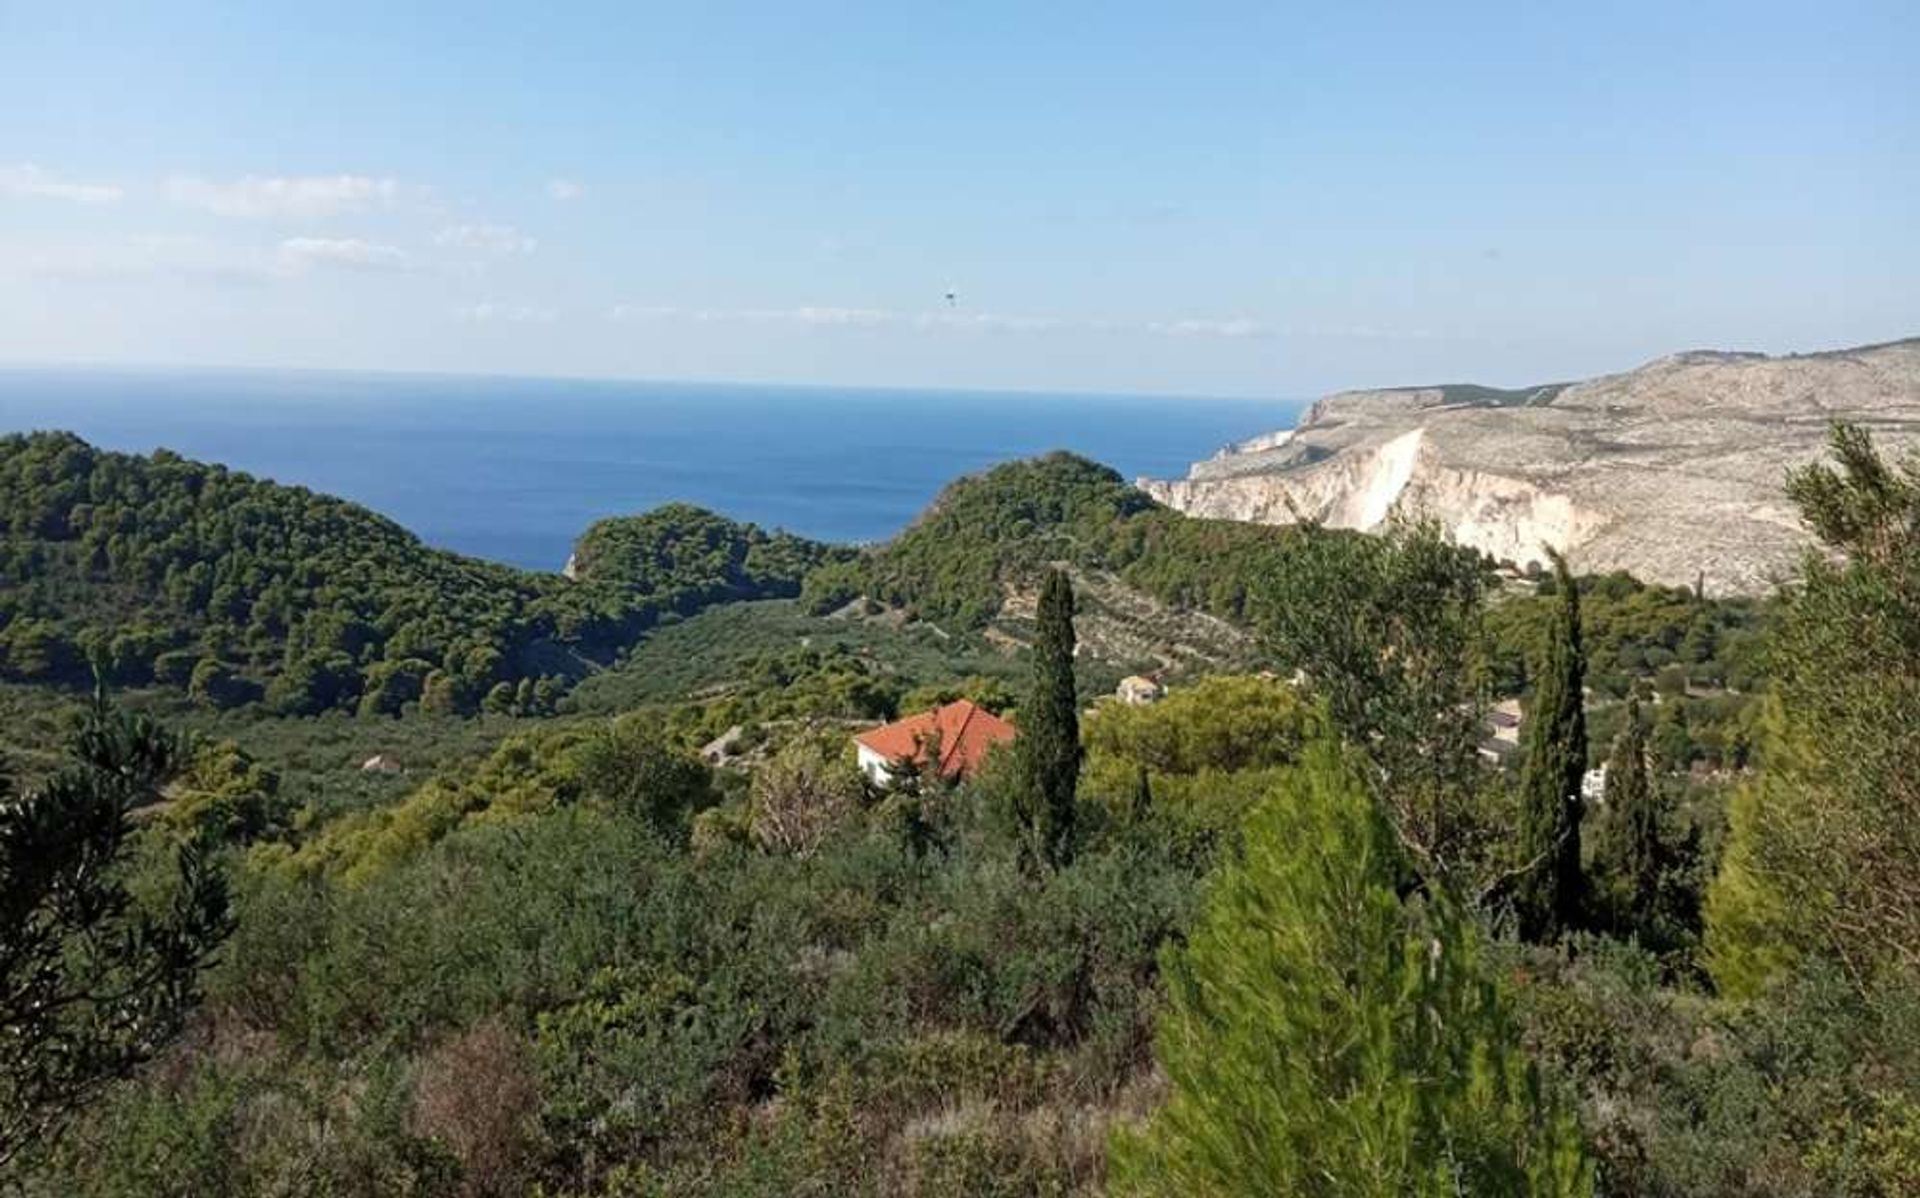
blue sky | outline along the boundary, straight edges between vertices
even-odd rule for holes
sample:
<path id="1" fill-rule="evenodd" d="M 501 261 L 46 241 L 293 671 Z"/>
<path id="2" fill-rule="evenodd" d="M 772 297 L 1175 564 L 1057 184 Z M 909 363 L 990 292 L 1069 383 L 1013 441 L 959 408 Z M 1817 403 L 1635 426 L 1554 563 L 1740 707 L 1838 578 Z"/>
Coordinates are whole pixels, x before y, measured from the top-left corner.
<path id="1" fill-rule="evenodd" d="M 1300 396 L 1344 386 L 1465 379 L 1512 384 L 1619 369 L 1679 348 L 1813 349 L 1920 334 L 1920 4 L 1414 4 L 545 4 L 105 5 L 0 3 L 0 362 L 292 366 L 865 384 Z"/>

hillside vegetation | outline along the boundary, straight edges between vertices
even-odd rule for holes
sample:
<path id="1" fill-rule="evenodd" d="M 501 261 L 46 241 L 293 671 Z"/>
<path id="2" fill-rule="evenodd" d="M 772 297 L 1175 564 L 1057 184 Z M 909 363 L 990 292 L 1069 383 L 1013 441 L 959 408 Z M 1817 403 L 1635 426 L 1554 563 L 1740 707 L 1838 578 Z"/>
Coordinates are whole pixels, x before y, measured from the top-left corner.
<path id="1" fill-rule="evenodd" d="M 861 593 L 932 620 L 979 628 L 999 614 L 1010 590 L 1028 586 L 1046 564 L 1057 562 L 1108 573 L 1131 588 L 1176 607 L 1209 613 L 1265 632 L 1280 624 L 1279 605 L 1299 593 L 1294 581 L 1332 560 L 1360 562 L 1381 553 L 1379 538 L 1306 526 L 1280 528 L 1192 518 L 1158 505 L 1110 468 L 1062 451 L 1032 460 L 1009 463 L 951 484 L 913 525 L 862 560 L 815 571 L 808 579 L 802 598 L 817 610 L 835 606 Z M 1478 560 L 1462 551 L 1461 564 Z"/>
<path id="2" fill-rule="evenodd" d="M 714 603 L 798 595 L 805 574 L 825 563 L 850 560 L 855 552 L 782 532 L 768 532 L 685 503 L 669 503 L 637 516 L 607 518 L 594 522 L 576 542 L 569 573 L 577 582 L 648 597 L 662 609 L 687 614 Z"/>
<path id="3" fill-rule="evenodd" d="M 1776 600 L 1732 603 L 1618 576 L 1505 579 L 1418 523 L 1379 536 L 1221 525 L 1154 508 L 1104 468 L 1062 454 L 961 482 L 894 544 L 852 557 L 679 509 L 602 529 L 571 586 L 540 576 L 526 608 L 670 593 L 654 632 L 551 715 L 260 718 L 261 709 L 186 710 L 206 738 L 146 764 L 154 784 L 87 821 L 69 821 L 71 767 L 117 745 L 104 705 L 74 725 L 27 684 L 0 686 L 11 742 L 32 747 L 0 812 L 0 879 L 9 934 L 110 975 L 143 941 L 64 934 L 62 895 L 101 894 L 113 923 L 163 929 L 204 862 L 232 897 L 213 961 L 166 990 L 171 1014 L 128 1055 L 20 1045 L 0 1075 L 36 1127 L 0 1165 L 0 1184 L 35 1197 L 151 1195 L 1061 1198 L 1309 1193 L 1893 1198 L 1920 1191 L 1920 880 L 1913 761 L 1920 718 L 1920 462 L 1901 470 L 1843 429 L 1832 466 L 1797 475 L 1792 491 L 1823 547 Z M 1243 622 L 1268 670 L 1195 672 L 1146 707 L 1101 701 L 1111 677 L 1080 635 L 1100 590 Z M 1021 736 L 961 779 L 909 767 L 878 783 L 855 767 L 849 735 L 867 719 L 964 695 L 1010 717 Z M 1481 756 L 1486 700 L 1517 691 L 1527 719 L 1511 761 Z M 81 1003 L 56 1012 L 63 1045 L 113 1049 L 118 1007 Z M 407 772 L 367 774 L 355 763 L 375 747 L 405 760 Z M 717 604 L 732 594 L 800 585 L 806 598 Z M 43 619 L 78 618 L 36 574 Z M 718 767 L 695 750 L 738 725 Z M 46 842 L 76 864 L 47 886 Z M 69 570 L 76 596 L 106 588 Z"/>
<path id="4" fill-rule="evenodd" d="M 795 593 L 805 570 L 832 554 L 825 547 L 678 505 L 638 518 L 600 521 L 581 540 L 586 582 L 523 571 L 433 549 L 391 521 L 351 503 L 158 451 L 146 457 L 101 451 L 67 433 L 0 438 L 0 677 L 36 682 L 83 683 L 96 662 L 116 684 L 180 686 L 211 707 L 260 701 L 287 715 L 341 708 L 393 715 L 412 703 L 437 711 L 545 711 L 575 679 L 612 660 L 666 613 L 689 614 L 718 601 Z"/>

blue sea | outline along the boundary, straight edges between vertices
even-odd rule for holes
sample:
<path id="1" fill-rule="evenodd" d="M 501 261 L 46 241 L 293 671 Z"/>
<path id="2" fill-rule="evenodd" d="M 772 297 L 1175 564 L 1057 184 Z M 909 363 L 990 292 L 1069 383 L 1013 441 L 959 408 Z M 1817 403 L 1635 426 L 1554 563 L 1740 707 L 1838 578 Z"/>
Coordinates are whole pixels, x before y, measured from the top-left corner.
<path id="1" fill-rule="evenodd" d="M 1111 465 L 1127 477 L 1176 475 L 1225 444 L 1295 423 L 1299 401 L 1035 394 L 278 371 L 147 371 L 64 369 L 0 369 L 0 431 L 66 428 L 103 447 L 144 453 L 157 447 L 354 500 L 390 516 L 435 546 L 536 569 L 558 569 L 576 536 L 593 520 L 683 499 L 737 518 L 836 542 L 871 542 L 896 534 L 949 480 L 999 462 L 1065 448 Z"/>

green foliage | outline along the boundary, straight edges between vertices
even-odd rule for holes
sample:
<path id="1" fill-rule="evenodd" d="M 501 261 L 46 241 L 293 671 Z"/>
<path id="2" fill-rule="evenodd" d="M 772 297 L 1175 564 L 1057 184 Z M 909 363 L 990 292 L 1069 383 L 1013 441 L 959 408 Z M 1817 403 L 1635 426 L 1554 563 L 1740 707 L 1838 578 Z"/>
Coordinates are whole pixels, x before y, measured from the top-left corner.
<path id="1" fill-rule="evenodd" d="M 602 803 L 624 817 L 638 820 L 667 838 L 684 838 L 692 817 L 715 801 L 711 772 L 699 758 L 671 743 L 657 717 L 643 713 L 617 719 L 586 740 L 571 758 L 583 798 Z"/>
<path id="2" fill-rule="evenodd" d="M 1819 962 L 1754 1002 L 1720 1003 L 1660 985 L 1664 969 L 1647 951 L 1604 940 L 1583 939 L 1576 955 L 1542 948 L 1520 952 L 1511 972 L 1518 1016 L 1541 1066 L 1574 1091 L 1606 1192 L 1623 1194 L 1883 1198 L 1914 1192 L 1913 1113 L 1920 1090 L 1920 1006 L 1910 991 L 1877 987 L 1863 994 L 1847 979 Z"/>
<path id="3" fill-rule="evenodd" d="M 906 693 L 899 701 L 899 710 L 906 712 L 924 711 L 964 699 L 996 714 L 1008 712 L 1016 706 L 1017 698 L 1012 686 L 1003 678 L 977 674 L 944 682 L 923 684 Z"/>
<path id="4" fill-rule="evenodd" d="M 1110 469 L 1071 454 L 1059 453 L 1007 464 L 951 484 L 919 520 L 856 565 L 830 567 L 818 587 L 809 581 L 812 610 L 827 610 L 859 593 L 960 630 L 982 627 L 999 615 L 1008 590 L 1035 586 L 1058 564 L 1110 577 L 1179 611 L 1206 612 L 1265 634 L 1278 664 L 1350 683 L 1335 702 L 1342 719 L 1373 706 L 1366 683 L 1381 670 L 1413 669 L 1411 661 L 1382 665 L 1380 650 L 1409 618 L 1435 625 L 1477 606 L 1486 575 L 1479 559 L 1430 535 L 1383 539 L 1309 525 L 1278 527 L 1191 518 L 1156 504 Z M 1420 602 L 1439 606 L 1421 615 Z M 1338 587 L 1332 597 L 1315 589 Z"/>
<path id="5" fill-rule="evenodd" d="M 1521 873 L 1514 898 L 1522 937 L 1546 941 L 1579 924 L 1584 901 L 1581 859 L 1582 785 L 1588 762 L 1579 595 L 1563 558 L 1551 550 L 1561 614 L 1551 632 L 1525 722 L 1521 787 Z"/>
<path id="6" fill-rule="evenodd" d="M 161 787 L 178 769 L 185 752 L 179 739 L 149 719 L 127 715 L 109 706 L 101 693 L 69 744 L 72 762 L 38 786 L 0 801 L 0 1038 L 0 1170 L 27 1150 L 45 1150 L 75 1112 L 104 1086 L 153 1055 L 175 1033 L 198 998 L 200 970 L 230 929 L 227 888 L 202 839 L 168 853 L 174 876 L 163 897 L 145 904 L 137 900 L 126 872 L 135 847 L 132 813 L 159 800 Z"/>
<path id="7" fill-rule="evenodd" d="M 1271 678 L 1223 674 L 1171 689 L 1161 701 L 1148 705 L 1105 704 L 1083 725 L 1086 759 L 1080 789 L 1084 800 L 1100 804 L 1120 821 L 1137 824 L 1143 814 L 1152 813 L 1155 834 L 1174 834 L 1175 830 L 1224 835 L 1236 829 L 1252 803 L 1271 786 L 1273 770 L 1296 762 L 1303 746 L 1321 730 L 1324 721 L 1294 687 Z"/>
<path id="8" fill-rule="evenodd" d="M 1165 963 L 1169 999 L 1157 1035 L 1158 1056 L 1171 1084 L 1170 1098 L 1143 1131 L 1121 1135 L 1115 1144 L 1116 1193 L 1189 1196 L 1259 1194 L 1575 1194 L 1591 1192 L 1591 1176 L 1571 1121 L 1546 1097 L 1520 1052 L 1498 993 L 1486 976 L 1476 936 L 1441 898 L 1404 906 L 1396 891 L 1402 872 L 1395 840 L 1354 771 L 1323 745 L 1250 815 L 1242 853 L 1212 882 L 1205 909 L 1184 950 L 1169 950 Z"/>
<path id="9" fill-rule="evenodd" d="M 508 737 L 483 760 L 432 776 L 397 802 L 350 812 L 327 822 L 296 845 L 281 843 L 264 846 L 255 854 L 257 861 L 295 876 L 321 874 L 338 877 L 350 885 L 362 885 L 399 866 L 466 824 L 510 821 L 577 801 L 585 790 L 582 759 L 593 770 L 601 800 L 618 805 L 632 792 L 620 775 L 620 763 L 630 760 L 655 765 L 649 776 L 669 778 L 686 787 L 660 798 L 663 810 L 688 801 L 695 782 L 704 778 L 680 767 L 641 725 L 609 729 L 596 736 L 582 728 L 565 728 Z M 654 807 L 651 795 L 637 794 L 631 802 L 649 812 Z"/>
<path id="10" fill-rule="evenodd" d="M 826 562 L 811 571 L 804 578 L 799 598 L 802 608 L 810 614 L 823 615 L 838 611 L 861 596 L 866 576 L 858 559 Z"/>
<path id="11" fill-rule="evenodd" d="M 429 549 L 400 527 L 358 506 L 159 451 L 147 458 L 101 451 L 66 433 L 0 438 L 0 675 L 24 681 L 82 682 L 91 649 L 116 680 L 182 685 L 209 707 L 226 708 L 264 696 L 276 711 L 295 716 L 364 704 L 368 713 L 390 714 L 416 699 L 439 710 L 472 711 L 499 682 L 565 683 L 614 658 L 667 612 L 689 613 L 710 602 L 796 593 L 804 570 L 844 555 L 827 547 L 733 522 L 684 505 L 594 526 L 579 544 L 589 581 L 579 584 Z"/>
<path id="12" fill-rule="evenodd" d="M 1412 523 L 1355 541 L 1311 528 L 1250 575 L 1246 613 L 1269 640 L 1283 669 L 1297 669 L 1310 693 L 1326 705 L 1335 733 L 1372 760 L 1375 796 L 1415 868 L 1426 877 L 1463 890 L 1486 871 L 1493 829 L 1480 796 L 1485 778 L 1476 753 L 1485 688 L 1483 613 L 1487 578 L 1482 562 L 1455 546 L 1431 523 Z"/>
<path id="13" fill-rule="evenodd" d="M 1831 437 L 1834 465 L 1815 464 L 1790 476 L 1789 492 L 1821 544 L 1803 559 L 1798 583 L 1788 595 L 1772 650 L 1775 684 L 1765 729 L 1766 772 L 1741 791 L 1730 810 L 1729 842 L 1709 904 L 1709 943 L 1715 979 L 1730 993 L 1752 996 L 1808 955 L 1832 958 L 1863 982 L 1887 970 L 1912 979 L 1920 969 L 1920 773 L 1914 767 L 1920 724 L 1920 460 L 1891 465 L 1880 456 L 1864 431 L 1841 424 Z"/>
<path id="14" fill-rule="evenodd" d="M 215 709 L 228 709 L 259 698 L 262 690 L 256 683 L 238 677 L 229 666 L 212 658 L 200 658 L 189 676 L 188 695 L 196 703 Z"/>
<path id="15" fill-rule="evenodd" d="M 365 688 L 358 706 L 358 714 L 399 716 L 408 704 L 419 702 L 434 671 L 431 663 L 417 658 L 377 662 L 366 671 Z"/>
<path id="16" fill-rule="evenodd" d="M 1657 911 L 1665 850 L 1662 842 L 1659 797 L 1648 768 L 1648 729 L 1640 715 L 1637 700 L 1630 700 L 1622 729 L 1615 740 L 1607 761 L 1603 811 L 1595 829 L 1594 855 L 1598 869 L 1602 903 L 1618 927 L 1649 928 Z"/>
<path id="17" fill-rule="evenodd" d="M 851 560 L 682 508 L 598 529 L 578 584 L 505 570 L 421 604 L 477 603 L 437 632 L 316 577 L 278 627 L 211 600 L 195 615 L 196 577 L 130 582 L 74 549 L 94 512 L 9 526 L 4 559 L 31 579 L 0 606 L 0 658 L 47 682 L 87 661 L 163 688 L 134 697 L 204 738 L 109 874 L 136 915 L 172 912 L 180 844 L 220 840 L 238 919 L 189 1034 L 97 1096 L 66 1137 L 24 1164 L 27 1194 L 642 1195 L 1088 1195 L 1109 1191 L 1105 1147 L 1119 1125 L 1120 1192 L 1585 1193 L 1582 1138 L 1606 1193 L 1885 1197 L 1914 1190 L 1920 1115 L 1920 1011 L 1908 966 L 1906 736 L 1915 723 L 1909 477 L 1866 463 L 1810 494 L 1847 556 L 1793 592 L 1770 652 L 1787 654 L 1790 688 L 1763 701 L 1751 693 L 1775 610 L 1607 576 L 1513 588 L 1488 609 L 1485 565 L 1419 524 L 1376 537 L 1193 520 L 1150 504 L 1102 468 L 1059 454 L 961 482 L 896 543 Z M 1029 869 L 1042 812 L 1024 752 L 998 754 L 966 782 L 861 788 L 847 760 L 847 722 L 959 696 L 1019 705 L 1022 741 L 1048 700 L 1074 720 L 1070 589 L 1039 585 L 1056 568 L 1085 584 L 1078 631 L 1097 651 L 1127 589 L 1256 631 L 1276 675 L 1183 679 L 1154 707 L 1103 706 L 1086 722 L 1069 860 Z M 1510 776 L 1473 758 L 1484 697 L 1511 689 L 1564 696 L 1574 628 L 1593 668 L 1592 738 L 1614 745 L 1607 807 L 1589 827 L 1594 927 L 1551 946 L 1506 944 L 1467 922 L 1526 855 Z M 156 500 L 153 516 L 120 501 L 115 526 L 268 560 L 329 560 L 313 546 L 239 545 L 174 485 L 201 470 L 166 454 L 116 464 Z M 30 794 L 71 768 L 54 753 L 69 697 L 20 681 L 0 686 L 8 756 Z M 1700 992 L 1696 899 L 1722 837 L 1724 795 L 1703 766 L 1749 769 L 1732 815 L 1734 847 L 1716 890 L 1713 965 L 1727 997 Z M 1043 620 L 974 633 L 1007 593 L 1048 590 Z M 689 750 L 737 724 L 739 754 L 710 772 Z M 678 610 L 792 586 L 805 571 L 804 597 Z M 1607 696 L 1646 691 L 1660 693 L 1649 726 Z M 216 481 L 233 507 L 264 502 L 228 477 Z M 400 774 L 360 770 L 376 751 L 405 764 Z M 1034 654 L 1006 653 L 1004 631 L 1040 642 Z M 1578 1138 L 1550 1094 L 1577 1097 Z M 606 667 L 561 699 L 588 661 Z"/>
<path id="18" fill-rule="evenodd" d="M 803 578 L 817 567 L 850 561 L 854 553 L 782 532 L 769 533 L 751 524 L 740 524 L 692 505 L 674 502 L 639 516 L 603 519 L 594 523 L 576 542 L 571 572 L 581 582 L 652 597 L 662 609 L 688 615 L 715 603 L 799 595 Z"/>
<path id="19" fill-rule="evenodd" d="M 1021 814 L 1037 859 L 1055 869 L 1071 860 L 1075 847 L 1078 782 L 1082 758 L 1079 730 L 1079 706 L 1073 667 L 1075 652 L 1074 597 L 1071 585 L 1063 571 L 1049 571 L 1038 600 L 1036 637 L 1032 652 L 1033 677 L 1020 712 L 1019 735 L 1015 743 L 1023 774 Z"/>
<path id="20" fill-rule="evenodd" d="M 828 729 L 792 740 L 752 774 L 748 826 L 753 841 L 768 851 L 807 855 L 818 849 L 827 836 L 848 822 L 859 809 L 864 797 L 860 775 L 854 763 L 844 729 Z"/>
<path id="21" fill-rule="evenodd" d="M 273 1194 L 289 1175 L 348 1195 L 476 1193 L 479 1175 L 518 1179 L 508 1192 L 708 1194 L 1087 1193 L 1099 1183 L 1103 1115 L 1085 1102 L 1122 1086 L 1144 1063 L 1155 949 L 1188 917 L 1198 869 L 1147 844 L 1095 847 L 1061 870 L 1031 875 L 972 823 L 973 797 L 961 790 L 939 812 L 944 848 L 911 858 L 858 810 L 807 854 L 771 854 L 724 846 L 694 857 L 613 806 L 585 797 L 506 818 L 478 814 L 410 854 L 392 856 L 354 878 L 277 868 L 273 853 L 256 848 L 240 885 L 241 926 L 214 981 L 210 1038 L 125 1089 L 44 1179 L 47 1193 Z M 532 746 L 558 779 L 581 742 L 559 739 Z M 503 1121 L 494 1094 L 517 1094 L 526 1125 Z"/>
<path id="22" fill-rule="evenodd" d="M 648 705 L 679 705 L 683 722 L 696 720 L 708 739 L 734 725 L 793 719 L 886 718 L 899 711 L 923 709 L 919 701 L 909 705 L 904 696 L 917 689 L 921 700 L 937 693 L 991 699 L 989 706 L 1006 702 L 1021 674 L 1021 662 L 973 637 L 944 637 L 924 623 L 902 627 L 893 621 L 811 617 L 787 600 L 727 604 L 655 631 L 620 664 L 587 680 L 570 695 L 571 707 L 585 713 L 617 713 Z"/>
<path id="23" fill-rule="evenodd" d="M 202 1198 L 207 1195 L 277 1193 L 298 1177 L 301 1193 L 395 1197 L 461 1193 L 459 1163 L 449 1152 L 411 1129 L 407 1075 L 395 1062 L 375 1060 L 344 1076 L 302 1065 L 276 1052 L 232 1061 L 201 1059 L 184 1063 L 170 1086 L 124 1089 L 102 1110 L 102 1117 L 59 1148 L 57 1193 L 112 1198 Z"/>
<path id="24" fill-rule="evenodd" d="M 1011 463 L 949 485 L 918 521 L 866 562 L 861 591 L 882 602 L 909 607 L 924 618 L 975 628 L 985 624 L 999 612 L 1003 583 L 1037 576 L 1043 563 L 1053 560 L 1080 560 L 1108 536 L 1114 525 L 1153 508 L 1152 502 L 1108 468 L 1070 454 L 1056 453 L 1035 460 Z M 847 583 L 836 578 L 832 591 L 837 598 L 848 589 Z M 821 597 L 815 610 L 828 605 Z"/>
<path id="25" fill-rule="evenodd" d="M 236 744 L 231 741 L 199 745 L 179 775 L 170 783 L 163 818 L 189 839 L 201 839 L 214 844 L 243 845 L 258 841 L 284 828 L 288 812 L 279 795 L 279 775 L 257 762 Z"/>
<path id="26" fill-rule="evenodd" d="M 1670 683 L 1712 689 L 1755 690 L 1762 677 L 1761 645 L 1773 611 L 1770 601 L 1738 596 L 1721 598 L 1702 596 L 1693 589 L 1644 584 L 1623 572 L 1582 577 L 1577 580 L 1590 685 L 1600 694 L 1624 699 L 1635 680 L 1664 676 Z M 1516 695 L 1532 688 L 1534 665 L 1542 660 L 1550 631 L 1558 619 L 1560 587 L 1549 574 L 1534 593 L 1510 596 L 1491 607 L 1488 624 L 1494 643 L 1494 675 L 1500 691 Z"/>
<path id="27" fill-rule="evenodd" d="M 1086 750 L 1091 761 L 1117 760 L 1145 765 L 1158 774 L 1191 775 L 1206 771 L 1235 772 L 1294 762 L 1307 739 L 1314 734 L 1315 715 L 1296 688 L 1273 678 L 1244 675 L 1215 675 L 1170 690 L 1161 701 L 1147 705 L 1106 704 L 1085 727 Z"/>

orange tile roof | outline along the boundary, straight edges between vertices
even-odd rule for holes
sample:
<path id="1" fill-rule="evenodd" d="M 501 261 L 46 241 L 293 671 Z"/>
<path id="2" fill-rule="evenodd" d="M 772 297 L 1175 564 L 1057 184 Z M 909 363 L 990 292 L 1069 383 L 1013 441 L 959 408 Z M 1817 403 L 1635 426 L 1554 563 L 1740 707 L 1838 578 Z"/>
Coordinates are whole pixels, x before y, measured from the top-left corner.
<path id="1" fill-rule="evenodd" d="M 975 769 L 992 746 L 1013 741 L 1016 735 L 1015 727 L 968 700 L 960 700 L 927 712 L 920 713 L 860 734 L 855 739 L 860 744 L 890 761 L 923 759 L 926 743 L 937 736 L 940 754 L 939 769 L 944 776 L 964 777 Z"/>

